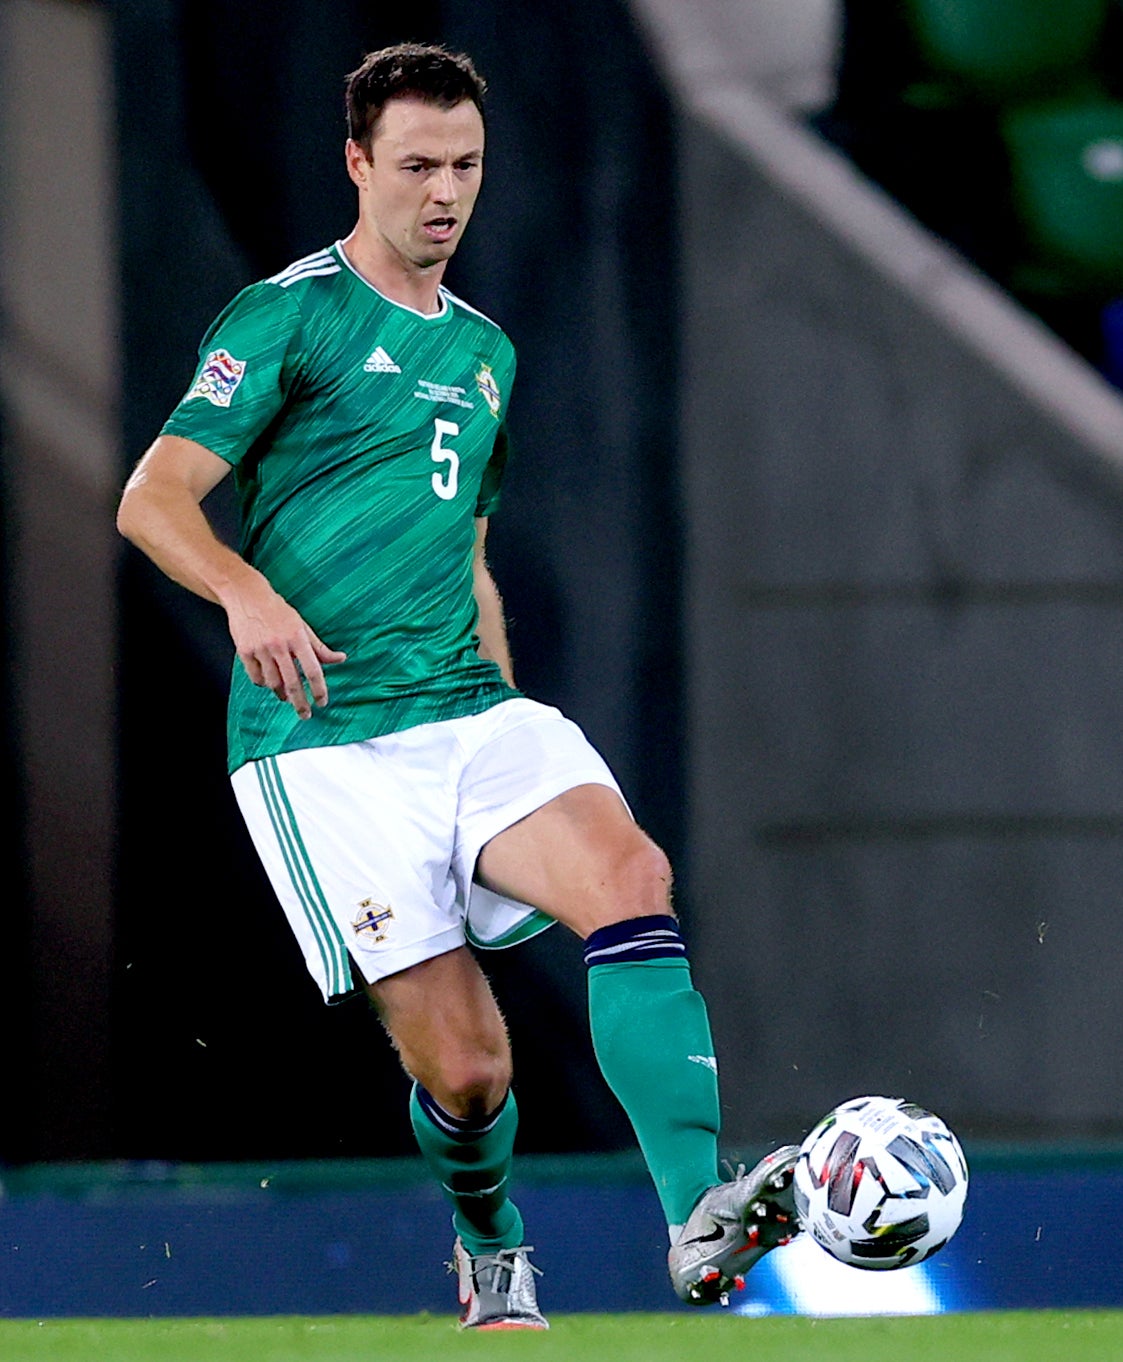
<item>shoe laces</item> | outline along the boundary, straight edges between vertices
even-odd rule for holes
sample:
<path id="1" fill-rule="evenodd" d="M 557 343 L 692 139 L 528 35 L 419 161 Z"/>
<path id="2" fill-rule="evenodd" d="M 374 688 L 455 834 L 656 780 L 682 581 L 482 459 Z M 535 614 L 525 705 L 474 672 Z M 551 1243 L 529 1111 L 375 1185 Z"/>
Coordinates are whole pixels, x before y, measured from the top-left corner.
<path id="1" fill-rule="evenodd" d="M 517 1266 L 518 1258 L 522 1256 L 526 1266 L 536 1275 L 543 1276 L 543 1271 L 530 1261 L 528 1255 L 536 1251 L 532 1245 L 522 1245 L 511 1248 L 500 1249 L 494 1252 L 477 1255 L 465 1254 L 469 1258 L 471 1274 L 474 1278 L 488 1271 L 505 1270 L 513 1273 Z M 457 1264 L 454 1260 L 446 1264 L 449 1273 L 457 1272 Z"/>

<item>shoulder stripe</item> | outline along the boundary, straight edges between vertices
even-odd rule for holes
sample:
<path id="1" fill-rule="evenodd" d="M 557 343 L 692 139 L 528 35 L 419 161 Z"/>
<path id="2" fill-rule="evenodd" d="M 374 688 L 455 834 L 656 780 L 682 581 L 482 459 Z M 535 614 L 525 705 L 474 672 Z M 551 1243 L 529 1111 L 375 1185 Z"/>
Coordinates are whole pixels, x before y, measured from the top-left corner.
<path id="1" fill-rule="evenodd" d="M 439 293 L 456 305 L 482 319 L 498 329 L 503 329 L 494 320 L 470 305 L 442 285 L 439 289 Z"/>
<path id="2" fill-rule="evenodd" d="M 329 259 L 325 259 L 309 263 L 298 268 L 292 267 L 272 277 L 269 281 L 282 284 L 291 279 L 300 277 L 309 272 L 326 268 L 338 268 L 337 263 Z"/>
<path id="3" fill-rule="evenodd" d="M 340 267 L 336 264 L 324 265 L 319 268 L 310 268 L 301 272 L 278 277 L 267 282 L 273 282 L 284 288 L 308 278 L 333 275 L 340 272 Z"/>
<path id="4" fill-rule="evenodd" d="M 334 258 L 328 250 L 321 250 L 291 263 L 275 275 L 268 278 L 266 282 L 278 283 L 289 274 L 313 266 L 331 263 L 335 263 Z"/>

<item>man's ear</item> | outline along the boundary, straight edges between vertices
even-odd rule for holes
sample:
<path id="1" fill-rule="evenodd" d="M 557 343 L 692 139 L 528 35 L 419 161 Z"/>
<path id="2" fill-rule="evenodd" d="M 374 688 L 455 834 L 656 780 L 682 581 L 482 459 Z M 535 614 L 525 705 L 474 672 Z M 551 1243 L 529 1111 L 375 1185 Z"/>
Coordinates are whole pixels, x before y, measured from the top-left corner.
<path id="1" fill-rule="evenodd" d="M 345 158 L 348 174 L 352 181 L 359 187 L 365 186 L 368 172 L 371 164 L 371 159 L 362 145 L 353 139 L 348 137 L 345 146 Z"/>

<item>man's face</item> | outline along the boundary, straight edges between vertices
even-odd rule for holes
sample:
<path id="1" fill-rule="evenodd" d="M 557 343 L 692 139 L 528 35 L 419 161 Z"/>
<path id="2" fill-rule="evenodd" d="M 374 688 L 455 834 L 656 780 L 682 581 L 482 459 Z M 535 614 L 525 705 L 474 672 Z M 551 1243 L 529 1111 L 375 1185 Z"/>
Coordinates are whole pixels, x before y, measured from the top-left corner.
<path id="1" fill-rule="evenodd" d="M 414 98 L 398 98 L 385 104 L 375 131 L 369 162 L 358 143 L 347 141 L 347 163 L 350 176 L 360 189 L 360 218 L 389 249 L 407 264 L 424 269 L 450 258 L 472 213 L 481 182 L 484 141 L 483 121 L 475 104 L 468 99 L 447 110 Z"/>

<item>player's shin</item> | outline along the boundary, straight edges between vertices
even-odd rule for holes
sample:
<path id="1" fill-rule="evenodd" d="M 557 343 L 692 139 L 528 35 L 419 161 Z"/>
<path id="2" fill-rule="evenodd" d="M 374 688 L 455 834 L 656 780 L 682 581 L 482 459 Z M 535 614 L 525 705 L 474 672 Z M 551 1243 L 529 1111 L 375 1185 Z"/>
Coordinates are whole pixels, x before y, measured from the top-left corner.
<path id="1" fill-rule="evenodd" d="M 681 1226 L 704 1191 L 718 1181 L 717 1137 L 720 1123 L 717 1072 L 706 1006 L 694 987 L 677 921 L 671 916 L 649 916 L 617 923 L 592 933 L 586 943 L 590 1021 L 594 1049 L 604 1077 L 629 1116 L 657 1190 L 669 1227 Z"/>
<path id="2" fill-rule="evenodd" d="M 518 1116 L 514 1096 L 509 1091 L 502 1105 L 479 1121 L 461 1120 L 445 1112 L 425 1089 L 416 1083 L 411 1094 L 410 1113 L 413 1129 L 423 1156 L 452 1204 L 454 1229 L 470 1255 L 476 1256 L 522 1245 L 524 1232 L 522 1218 L 508 1195 L 509 1175 Z"/>

